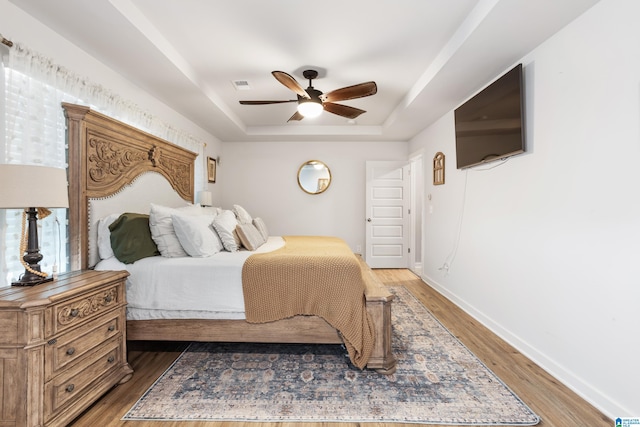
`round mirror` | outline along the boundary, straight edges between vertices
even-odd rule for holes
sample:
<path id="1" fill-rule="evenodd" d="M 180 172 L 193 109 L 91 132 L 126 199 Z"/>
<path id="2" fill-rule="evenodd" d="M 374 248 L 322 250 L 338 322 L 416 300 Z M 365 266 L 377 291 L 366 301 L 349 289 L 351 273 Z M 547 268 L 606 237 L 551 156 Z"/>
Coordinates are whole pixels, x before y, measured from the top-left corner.
<path id="1" fill-rule="evenodd" d="M 331 173 L 327 165 L 320 161 L 316 160 L 310 160 L 301 165 L 298 171 L 298 184 L 302 190 L 309 194 L 319 194 L 327 190 L 331 182 Z"/>

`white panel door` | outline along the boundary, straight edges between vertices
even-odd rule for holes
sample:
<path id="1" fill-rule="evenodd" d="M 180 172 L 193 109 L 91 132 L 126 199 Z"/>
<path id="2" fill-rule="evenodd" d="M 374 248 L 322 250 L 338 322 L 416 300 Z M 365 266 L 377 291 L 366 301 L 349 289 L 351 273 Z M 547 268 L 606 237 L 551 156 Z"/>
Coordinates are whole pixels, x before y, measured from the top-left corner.
<path id="1" fill-rule="evenodd" d="M 410 225 L 409 218 L 410 196 L 409 164 L 404 161 L 367 161 L 366 166 L 366 242 L 365 260 L 371 268 L 409 268 L 409 247 Z"/>

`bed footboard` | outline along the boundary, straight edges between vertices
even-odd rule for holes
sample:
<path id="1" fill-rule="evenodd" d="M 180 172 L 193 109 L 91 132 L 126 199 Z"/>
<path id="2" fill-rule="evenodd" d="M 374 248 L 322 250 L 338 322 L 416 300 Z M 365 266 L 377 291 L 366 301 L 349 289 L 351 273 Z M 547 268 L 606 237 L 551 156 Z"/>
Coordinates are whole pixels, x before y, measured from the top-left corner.
<path id="1" fill-rule="evenodd" d="M 374 369 L 383 374 L 389 375 L 395 372 L 397 361 L 392 351 L 391 340 L 391 304 L 394 297 L 384 286 L 368 265 L 360 258 L 363 277 L 366 287 L 365 291 L 366 307 L 375 329 L 375 342 L 373 350 L 366 367 Z"/>
<path id="2" fill-rule="evenodd" d="M 243 320 L 209 320 L 203 319 L 147 320 L 127 321 L 127 339 L 133 341 L 180 341 L 290 343 L 331 344 L 341 344 L 342 340 L 338 332 L 319 316 L 297 316 L 292 318 L 266 323 L 249 323 Z M 366 285 L 365 294 L 367 312 L 372 320 L 375 328 L 375 345 L 366 367 L 386 375 L 391 374 L 396 370 L 396 360 L 391 349 L 391 305 L 393 296 L 384 286 L 365 262 L 360 260 L 364 280 Z"/>

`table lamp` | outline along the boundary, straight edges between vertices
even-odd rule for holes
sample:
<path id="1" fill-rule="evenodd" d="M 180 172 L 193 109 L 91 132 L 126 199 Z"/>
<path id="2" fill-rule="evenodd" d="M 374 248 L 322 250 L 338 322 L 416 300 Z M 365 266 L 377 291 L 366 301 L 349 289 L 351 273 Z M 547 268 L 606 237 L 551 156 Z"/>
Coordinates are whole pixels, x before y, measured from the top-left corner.
<path id="1" fill-rule="evenodd" d="M 212 193 L 208 191 L 200 191 L 199 194 L 199 198 L 201 206 L 212 206 L 213 204 Z"/>
<path id="2" fill-rule="evenodd" d="M 67 177 L 65 169 L 32 165 L 0 164 L 0 208 L 7 209 L 24 209 L 23 218 L 23 226 L 20 249 L 25 271 L 18 281 L 12 283 L 13 286 L 31 286 L 53 280 L 52 277 L 41 271 L 39 263 L 43 257 L 39 250 L 37 223 L 38 215 L 41 219 L 50 212 L 45 208 L 69 208 Z M 28 225 L 26 234 L 24 228 L 25 221 Z"/>

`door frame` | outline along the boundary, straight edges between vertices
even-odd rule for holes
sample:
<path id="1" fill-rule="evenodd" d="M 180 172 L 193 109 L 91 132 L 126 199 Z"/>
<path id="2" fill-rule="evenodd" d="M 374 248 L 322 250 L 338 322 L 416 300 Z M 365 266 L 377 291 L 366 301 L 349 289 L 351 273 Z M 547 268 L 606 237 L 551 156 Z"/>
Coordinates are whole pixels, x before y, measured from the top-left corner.
<path id="1" fill-rule="evenodd" d="M 419 150 L 411 155 L 409 158 L 411 168 L 410 179 L 410 195 L 411 199 L 410 204 L 411 208 L 410 225 L 410 246 L 412 251 L 412 255 L 409 259 L 409 269 L 419 276 L 421 276 L 423 263 L 424 251 L 424 232 L 425 223 L 423 190 L 425 186 L 423 156 L 423 150 Z"/>

